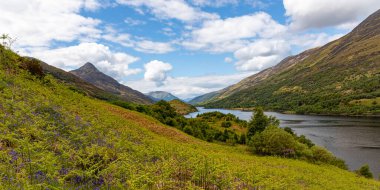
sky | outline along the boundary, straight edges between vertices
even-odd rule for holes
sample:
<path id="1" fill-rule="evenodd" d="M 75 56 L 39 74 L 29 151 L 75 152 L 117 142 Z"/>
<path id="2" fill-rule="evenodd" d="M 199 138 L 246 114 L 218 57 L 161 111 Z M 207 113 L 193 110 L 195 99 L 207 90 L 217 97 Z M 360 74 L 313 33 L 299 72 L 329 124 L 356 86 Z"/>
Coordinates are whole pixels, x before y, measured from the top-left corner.
<path id="1" fill-rule="evenodd" d="M 275 65 L 287 56 L 294 55 L 310 48 L 317 47 L 345 35 L 364 19 L 380 8 L 380 0 L 239 0 L 59 0 L 0 0 L 0 34 L 7 34 L 17 39 L 12 48 L 21 55 L 34 57 L 52 65 L 68 71 L 78 68 L 87 62 L 91 62 L 101 71 L 113 77 L 123 84 L 145 93 L 160 90 L 169 92 L 181 98 L 186 99 L 224 88 L 262 70 Z"/>

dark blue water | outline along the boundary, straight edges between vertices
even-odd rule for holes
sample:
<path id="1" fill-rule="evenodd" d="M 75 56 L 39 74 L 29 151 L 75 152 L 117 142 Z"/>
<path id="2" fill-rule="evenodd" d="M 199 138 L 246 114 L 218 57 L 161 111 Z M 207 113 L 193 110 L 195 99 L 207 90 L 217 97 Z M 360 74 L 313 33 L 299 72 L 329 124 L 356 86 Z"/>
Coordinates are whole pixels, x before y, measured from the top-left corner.
<path id="1" fill-rule="evenodd" d="M 280 127 L 291 127 L 298 135 L 304 135 L 318 145 L 324 147 L 333 153 L 338 157 L 344 159 L 351 170 L 355 170 L 359 168 L 364 164 L 368 164 L 376 179 L 378 178 L 380 173 L 380 118 L 355 117 L 325 116 L 303 115 L 283 114 L 275 112 L 264 112 L 268 115 L 276 116 L 280 121 Z M 216 111 L 224 113 L 230 113 L 235 115 L 241 119 L 250 120 L 253 112 L 236 110 L 214 109 L 206 109 L 198 107 L 198 112 L 191 113 L 185 117 L 196 117 L 197 114 L 202 113 Z"/>

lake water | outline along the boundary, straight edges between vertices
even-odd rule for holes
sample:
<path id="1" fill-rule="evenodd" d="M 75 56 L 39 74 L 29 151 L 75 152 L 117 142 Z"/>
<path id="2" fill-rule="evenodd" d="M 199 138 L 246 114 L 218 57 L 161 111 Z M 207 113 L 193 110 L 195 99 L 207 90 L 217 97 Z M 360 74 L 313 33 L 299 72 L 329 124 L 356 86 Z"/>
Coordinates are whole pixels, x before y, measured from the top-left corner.
<path id="1" fill-rule="evenodd" d="M 318 145 L 324 147 L 333 153 L 338 157 L 344 159 L 351 170 L 357 169 L 363 165 L 368 164 L 376 180 L 379 176 L 380 172 L 380 118 L 355 117 L 327 116 L 301 115 L 285 114 L 274 112 L 264 112 L 268 115 L 274 116 L 280 120 L 280 127 L 290 127 L 299 135 L 304 135 Z M 198 107 L 199 112 L 195 112 L 188 115 L 185 117 L 196 117 L 198 114 L 207 112 L 218 111 L 226 114 L 230 113 L 235 115 L 241 119 L 250 120 L 253 112 L 246 111 L 219 109 L 206 109 Z"/>

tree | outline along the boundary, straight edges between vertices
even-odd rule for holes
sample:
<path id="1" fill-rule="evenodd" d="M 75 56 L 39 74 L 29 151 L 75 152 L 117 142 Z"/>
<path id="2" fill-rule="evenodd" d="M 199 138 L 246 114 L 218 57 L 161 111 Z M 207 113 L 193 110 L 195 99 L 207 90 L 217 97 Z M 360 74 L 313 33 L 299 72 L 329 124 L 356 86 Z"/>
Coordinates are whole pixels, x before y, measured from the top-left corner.
<path id="1" fill-rule="evenodd" d="M 247 135 L 248 139 L 249 139 L 254 136 L 257 132 L 261 132 L 265 130 L 267 127 L 272 125 L 274 126 L 278 126 L 279 124 L 279 120 L 272 116 L 269 117 L 265 115 L 263 109 L 260 107 L 258 107 L 253 114 L 253 115 L 250 122 L 248 124 L 248 131 Z"/>

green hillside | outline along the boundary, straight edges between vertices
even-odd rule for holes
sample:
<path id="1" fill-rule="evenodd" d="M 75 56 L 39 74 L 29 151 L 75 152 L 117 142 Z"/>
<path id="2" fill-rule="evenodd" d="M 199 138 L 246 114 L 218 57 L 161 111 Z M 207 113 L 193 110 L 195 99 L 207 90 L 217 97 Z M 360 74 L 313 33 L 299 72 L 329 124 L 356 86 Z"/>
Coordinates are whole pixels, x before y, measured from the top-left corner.
<path id="1" fill-rule="evenodd" d="M 337 114 L 362 115 L 380 115 L 380 106 L 377 102 L 376 98 L 380 97 L 380 9 L 364 21 L 351 32 L 345 36 L 321 47 L 306 51 L 298 55 L 292 56 L 285 59 L 277 65 L 245 79 L 237 84 L 229 87 L 223 90 L 206 103 L 206 107 L 231 108 L 244 108 L 262 106 L 268 109 L 283 111 L 294 111 L 298 113 Z M 362 104 L 354 102 L 376 102 Z"/>
<path id="2" fill-rule="evenodd" d="M 194 112 L 198 111 L 197 110 L 197 108 L 178 99 L 173 99 L 175 100 L 172 100 L 168 102 L 171 106 L 172 107 L 176 110 L 176 112 L 182 115 L 184 115 Z"/>
<path id="3" fill-rule="evenodd" d="M 39 66 L 0 47 L 0 189 L 380 189 L 379 181 L 366 179 L 348 171 L 329 165 L 322 164 L 318 165 L 297 160 L 265 156 L 255 156 L 248 152 L 245 146 L 230 146 L 220 145 L 196 139 L 176 129 L 164 125 L 153 118 L 138 112 L 132 111 L 86 96 L 71 89 L 69 85 L 60 82 L 50 75 L 44 76 Z"/>

